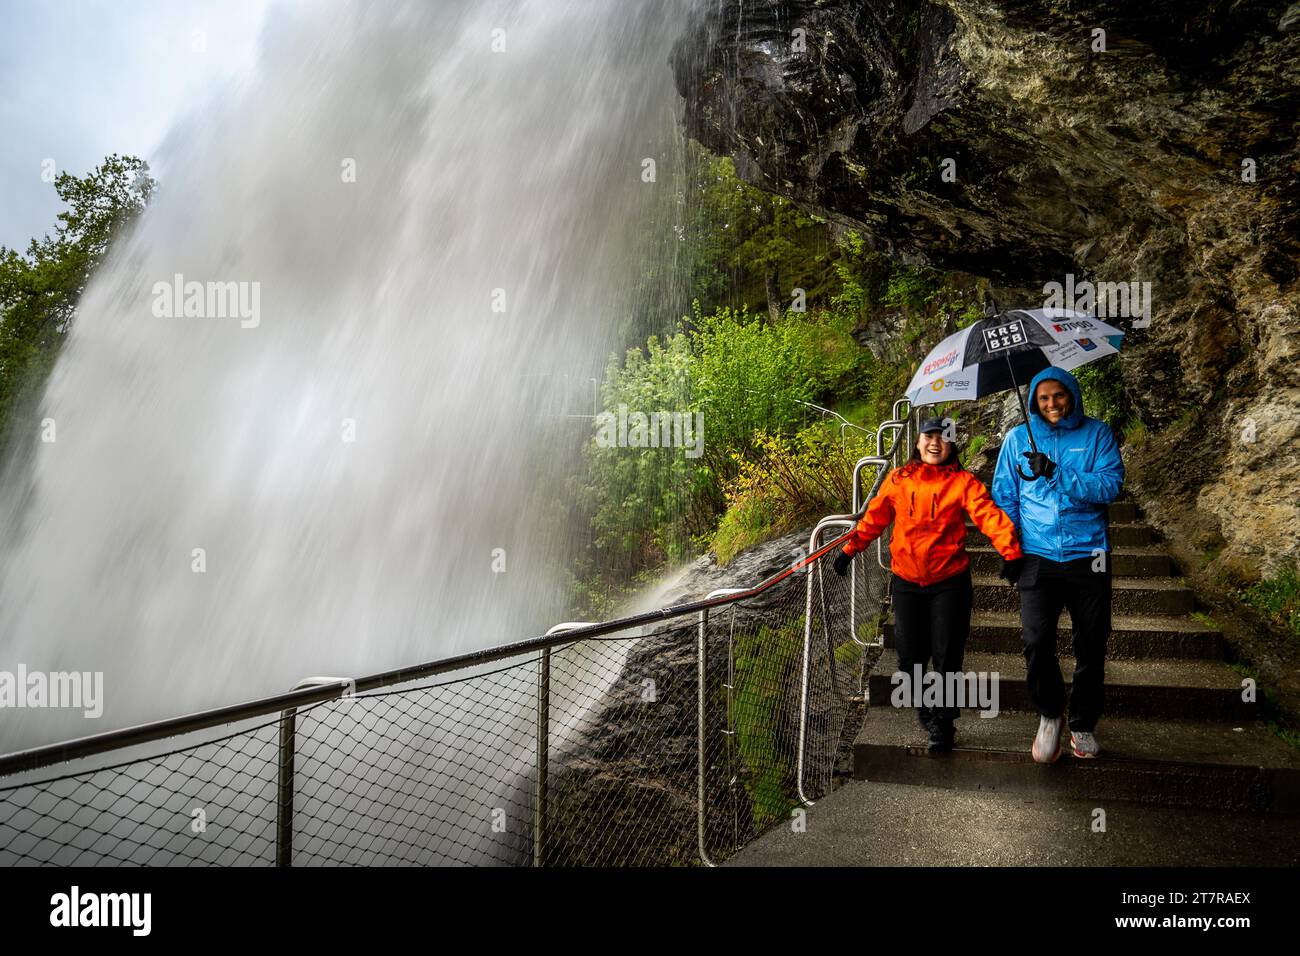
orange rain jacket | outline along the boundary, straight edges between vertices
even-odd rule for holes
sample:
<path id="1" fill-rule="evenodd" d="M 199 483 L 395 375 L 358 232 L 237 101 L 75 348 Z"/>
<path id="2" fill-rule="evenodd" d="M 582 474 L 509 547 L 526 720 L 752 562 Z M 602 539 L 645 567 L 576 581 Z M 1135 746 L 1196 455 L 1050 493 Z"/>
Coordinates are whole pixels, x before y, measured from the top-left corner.
<path id="1" fill-rule="evenodd" d="M 921 586 L 932 584 L 968 569 L 969 559 L 965 549 L 966 531 L 964 515 L 968 513 L 976 525 L 991 541 L 1001 556 L 1010 561 L 1024 556 L 1013 523 L 992 500 L 986 486 L 970 472 L 955 465 L 935 465 L 914 462 L 892 471 L 841 550 L 850 557 L 862 551 L 893 522 L 894 526 L 890 547 L 892 573 Z"/>

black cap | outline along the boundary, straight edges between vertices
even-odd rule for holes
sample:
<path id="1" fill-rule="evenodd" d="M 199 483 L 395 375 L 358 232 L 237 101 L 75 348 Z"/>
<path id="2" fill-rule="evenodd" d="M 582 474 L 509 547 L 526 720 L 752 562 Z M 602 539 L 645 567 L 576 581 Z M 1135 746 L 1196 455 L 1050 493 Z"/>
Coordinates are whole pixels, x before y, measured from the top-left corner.
<path id="1" fill-rule="evenodd" d="M 938 418 L 931 418 L 923 421 L 918 432 L 922 434 L 937 432 L 944 432 L 950 419 Z"/>

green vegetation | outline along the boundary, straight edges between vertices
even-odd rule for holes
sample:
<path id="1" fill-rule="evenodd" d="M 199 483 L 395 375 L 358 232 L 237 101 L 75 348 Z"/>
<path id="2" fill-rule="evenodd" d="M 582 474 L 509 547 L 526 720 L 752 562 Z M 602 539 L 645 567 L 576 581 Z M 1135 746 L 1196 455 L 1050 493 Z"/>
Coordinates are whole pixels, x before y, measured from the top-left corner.
<path id="1" fill-rule="evenodd" d="M 587 448 L 587 472 L 572 496 L 592 518 L 592 561 L 572 587 L 579 609 L 595 608 L 653 569 L 711 549 L 724 564 L 742 550 L 850 506 L 853 463 L 874 450 L 872 434 L 905 386 L 918 359 L 943 336 L 983 315 L 978 283 L 918 266 L 896 266 L 850 231 L 833 243 L 824 224 L 737 180 L 730 160 L 697 158 L 700 172 L 693 182 L 685 239 L 694 301 L 670 332 L 609 359 L 602 401 L 606 413 L 667 411 L 702 417 L 704 438 L 696 456 L 674 447 L 610 447 L 594 440 Z M 768 296 L 771 270 L 780 274 L 784 297 L 796 286 L 807 291 L 803 309 Z M 875 353 L 858 342 L 863 332 L 876 338 Z"/>
<path id="2" fill-rule="evenodd" d="M 888 618 L 888 613 L 882 610 L 872 614 L 864 607 L 859 612 L 860 616 L 865 618 L 857 623 L 857 639 L 866 642 L 873 642 L 879 639 L 883 628 Z"/>
<path id="3" fill-rule="evenodd" d="M 689 456 L 681 447 L 611 447 L 594 440 L 588 445 L 586 473 L 571 488 L 575 511 L 591 518 L 590 560 L 573 581 L 575 613 L 592 612 L 656 569 L 711 549 L 724 564 L 746 548 L 850 507 L 853 463 L 874 451 L 874 427 L 887 417 L 921 356 L 944 336 L 982 317 L 985 288 L 979 279 L 889 261 L 851 230 L 833 241 L 827 224 L 739 180 L 730 159 L 711 157 L 692 146 L 680 254 L 690 274 L 691 305 L 672 327 L 608 361 L 602 402 L 605 413 L 668 411 L 702 418 L 704 440 Z M 804 289 L 802 303 L 792 293 Z"/>
<path id="4" fill-rule="evenodd" d="M 862 644 L 852 641 L 846 641 L 837 646 L 834 651 L 834 655 L 837 665 L 842 666 L 856 665 L 862 658 L 865 650 Z"/>
<path id="5" fill-rule="evenodd" d="M 1284 630 L 1292 638 L 1300 640 L 1300 567 L 1294 565 L 1283 568 L 1277 573 L 1241 590 L 1240 595 L 1244 603 Z"/>
<path id="6" fill-rule="evenodd" d="M 1124 443 L 1133 445 L 1136 449 L 1142 447 L 1146 442 L 1148 438 L 1148 432 L 1145 424 L 1139 419 L 1135 417 L 1129 421 L 1123 430 Z"/>
<path id="7" fill-rule="evenodd" d="M 1172 431 L 1179 432 L 1184 431 L 1192 427 L 1196 422 L 1200 414 L 1200 409 L 1194 407 L 1185 409 L 1169 426 Z"/>
<path id="8" fill-rule="evenodd" d="M 781 707 L 789 692 L 789 685 L 795 682 L 794 665 L 801 657 L 803 640 L 802 625 L 797 620 L 778 629 L 761 625 L 752 632 L 738 633 L 734 650 L 735 671 L 734 692 L 729 717 L 741 759 L 748 770 L 745 781 L 755 825 L 760 832 L 786 818 L 796 803 L 787 783 L 792 775 L 791 769 L 777 748 L 780 740 Z"/>
<path id="9" fill-rule="evenodd" d="M 1244 678 L 1248 678 L 1255 681 L 1257 698 L 1267 729 L 1291 747 L 1300 750 L 1300 732 L 1285 725 L 1287 717 L 1274 695 L 1268 690 L 1260 679 L 1257 669 L 1245 663 L 1239 661 L 1228 664 L 1232 669 Z"/>
<path id="10" fill-rule="evenodd" d="M 1085 412 L 1090 416 L 1104 421 L 1109 424 L 1116 435 L 1123 435 L 1128 438 L 1133 429 L 1141 427 L 1141 423 L 1135 419 L 1125 396 L 1119 358 L 1113 356 L 1076 369 L 1072 372 L 1080 384 Z M 1145 438 L 1145 428 L 1141 435 Z"/>
<path id="11" fill-rule="evenodd" d="M 906 306 L 914 309 L 918 309 L 929 303 L 935 297 L 942 286 L 942 274 L 924 267 L 904 267 L 891 275 L 887 283 L 882 303 L 887 306 Z"/>
<path id="12" fill-rule="evenodd" d="M 104 259 L 115 240 L 147 204 L 157 184 L 148 174 L 148 165 L 137 158 L 112 155 L 84 178 L 63 172 L 54 181 L 55 192 L 69 208 L 58 214 L 55 235 L 32 240 L 25 255 L 0 246 L 0 439 L 7 443 L 24 408 L 39 395 L 72 324 L 80 297 L 97 265 Z"/>
<path id="13" fill-rule="evenodd" d="M 739 474 L 727 485 L 728 510 L 723 516 L 714 539 L 714 549 L 720 563 L 724 564 L 740 551 L 766 539 L 812 523 L 825 514 L 842 510 L 852 499 L 852 472 L 855 462 L 869 453 L 870 447 L 864 432 L 849 431 L 842 440 L 833 424 L 819 421 L 789 438 L 761 433 L 757 437 L 757 451 L 749 458 L 738 458 Z M 760 515 L 767 525 L 760 524 Z"/>
<path id="14" fill-rule="evenodd" d="M 715 157 L 692 141 L 688 146 L 686 193 L 680 198 L 687 213 L 681 238 L 689 281 L 689 298 L 700 302 L 706 314 L 724 306 L 736 311 L 746 307 L 774 321 L 792 302 L 794 288 L 804 289 L 809 300 L 822 298 L 833 290 L 835 277 L 829 253 L 833 246 L 825 221 L 804 212 L 789 201 L 749 185 L 738 177 L 731 157 Z"/>
<path id="15" fill-rule="evenodd" d="M 959 456 L 960 460 L 964 466 L 968 466 L 971 460 L 977 455 L 987 442 L 987 437 L 984 435 L 975 435 L 961 451 Z"/>

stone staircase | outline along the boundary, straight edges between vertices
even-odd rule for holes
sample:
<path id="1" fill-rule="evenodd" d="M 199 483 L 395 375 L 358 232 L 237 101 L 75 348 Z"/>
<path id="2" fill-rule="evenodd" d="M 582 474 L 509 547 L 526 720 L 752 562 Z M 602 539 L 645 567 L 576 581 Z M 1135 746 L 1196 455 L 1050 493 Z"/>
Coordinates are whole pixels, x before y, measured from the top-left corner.
<path id="1" fill-rule="evenodd" d="M 1104 752 L 1098 760 L 1077 760 L 1070 755 L 1067 736 L 1059 762 L 1045 766 L 1034 763 L 1028 750 L 1039 720 L 1028 701 L 1020 635 L 1018 592 L 996 576 L 1000 561 L 989 541 L 972 526 L 968 527 L 976 607 L 963 669 L 999 673 L 1000 716 L 986 720 L 968 709 L 958 722 L 957 748 L 949 754 L 929 755 L 913 712 L 890 707 L 890 676 L 897 668 L 892 619 L 885 627 L 885 651 L 868 678 L 868 713 L 854 745 L 854 775 L 858 780 L 1095 801 L 1131 801 L 1144 804 L 1257 814 L 1300 814 L 1300 754 L 1269 731 L 1259 717 L 1259 705 L 1242 700 L 1242 678 L 1226 662 L 1223 634 L 1194 617 L 1195 598 L 1131 500 L 1110 506 L 1114 624 L 1106 657 L 1107 709 L 1096 731 Z M 1067 686 L 1072 669 L 1069 613 L 1062 615 L 1058 649 Z"/>

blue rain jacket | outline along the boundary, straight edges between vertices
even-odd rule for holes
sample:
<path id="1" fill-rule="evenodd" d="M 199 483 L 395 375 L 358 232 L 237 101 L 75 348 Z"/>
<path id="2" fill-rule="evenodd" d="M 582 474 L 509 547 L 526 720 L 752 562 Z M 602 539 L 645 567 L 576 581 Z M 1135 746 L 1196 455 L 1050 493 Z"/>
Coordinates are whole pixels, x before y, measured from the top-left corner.
<path id="1" fill-rule="evenodd" d="M 1062 369 L 1050 366 L 1033 377 L 1029 392 L 1029 418 L 1039 450 L 1057 464 L 1053 476 L 1026 483 L 1016 472 L 1017 465 L 1029 474 L 1028 460 L 1022 454 L 1031 450 L 1024 422 L 1009 431 L 1000 452 L 991 489 L 993 500 L 1016 524 L 1024 551 L 1060 562 L 1094 555 L 1095 550 L 1109 551 L 1107 505 L 1119 496 L 1124 481 L 1124 468 L 1113 432 L 1105 422 L 1085 416 L 1080 387 L 1074 375 Z M 1074 399 L 1070 414 L 1054 427 L 1042 417 L 1033 398 L 1040 382 L 1047 379 L 1058 381 L 1069 390 Z"/>

